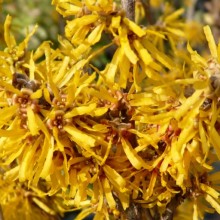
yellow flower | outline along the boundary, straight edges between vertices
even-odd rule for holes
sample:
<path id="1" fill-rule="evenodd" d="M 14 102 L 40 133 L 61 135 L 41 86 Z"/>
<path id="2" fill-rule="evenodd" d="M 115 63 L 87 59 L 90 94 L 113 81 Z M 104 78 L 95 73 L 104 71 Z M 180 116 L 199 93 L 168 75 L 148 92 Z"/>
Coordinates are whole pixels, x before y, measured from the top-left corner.
<path id="1" fill-rule="evenodd" d="M 18 47 L 14 37 L 10 31 L 11 18 L 7 17 L 5 24 L 5 39 L 7 47 L 0 55 L 1 72 L 0 77 L 0 113 L 5 116 L 0 120 L 0 163 L 5 168 L 1 182 L 12 183 L 11 191 L 16 185 L 19 192 L 11 201 L 17 206 L 23 198 L 25 202 L 22 210 L 34 204 L 50 215 L 57 214 L 52 208 L 61 212 L 66 208 L 74 210 L 84 208 L 76 219 L 81 219 L 92 213 L 96 213 L 95 219 L 108 219 L 125 215 L 133 204 L 149 209 L 154 216 L 158 214 L 166 215 L 167 210 L 171 212 L 186 198 L 193 202 L 193 218 L 203 217 L 203 210 L 220 212 L 218 178 L 214 175 L 209 175 L 217 158 L 213 153 L 213 149 L 220 158 L 219 141 L 219 53 L 209 27 L 203 28 L 211 53 L 211 59 L 205 59 L 188 45 L 189 59 L 184 53 L 177 63 L 170 55 L 164 52 L 164 41 L 167 36 L 174 53 L 178 39 L 185 38 L 184 26 L 179 17 L 183 13 L 183 9 L 170 13 L 170 8 L 166 9 L 159 25 L 144 29 L 125 17 L 111 0 L 64 1 L 54 0 L 57 10 L 69 19 L 65 27 L 67 39 L 59 37 L 60 48 L 53 49 L 50 42 L 43 42 L 36 51 L 26 52 L 28 41 L 34 31 L 30 33 Z M 91 65 L 91 61 L 97 54 L 114 44 L 116 48 L 111 60 L 102 71 Z M 98 44 L 105 33 L 111 37 L 111 43 L 96 50 L 93 45 Z M 7 201 L 6 195 L 3 191 L 1 195 L 4 214 L 8 212 L 10 205 Z M 55 206 L 51 208 L 48 204 L 46 195 L 54 198 Z M 63 198 L 64 205 L 59 200 Z"/>
<path id="2" fill-rule="evenodd" d="M 28 189 L 28 186 L 17 181 L 9 181 L 5 179 L 1 172 L 0 181 L 0 185 L 1 201 L 0 203 L 2 207 L 3 215 L 5 219 L 11 219 L 9 220 L 18 219 L 55 219 L 56 216 L 60 211 L 56 203 L 60 203 L 58 197 L 54 197 L 52 203 L 49 198 L 45 197 L 45 193 L 39 189 L 33 188 L 32 187 Z M 5 171 L 7 172 L 7 168 Z"/>
<path id="3" fill-rule="evenodd" d="M 109 154 L 116 154 L 111 148 L 112 146 L 112 140 L 117 128 L 117 123 L 109 124 L 102 122 L 101 117 L 106 114 L 109 110 L 114 113 L 117 105 L 122 105 L 122 97 L 120 92 L 108 87 L 104 87 L 95 85 L 101 83 L 95 81 L 96 73 L 90 74 L 85 73 L 81 70 L 88 61 L 88 59 L 72 62 L 67 54 L 63 55 L 62 50 L 56 51 L 51 48 L 47 41 L 40 46 L 36 52 L 30 54 L 29 60 L 22 65 L 20 70 L 26 70 L 25 73 L 13 73 L 10 68 L 10 63 L 5 64 L 7 71 L 7 81 L 2 77 L 0 82 L 2 95 L 1 110 L 6 117 L 1 121 L 0 142 L 1 163 L 5 165 L 9 165 L 14 164 L 14 168 L 5 173 L 5 178 L 9 181 L 18 181 L 24 183 L 28 182 L 28 186 L 38 186 L 43 179 L 48 183 L 47 194 L 53 195 L 62 189 L 63 196 L 67 199 L 66 203 L 70 203 L 78 208 L 88 206 L 88 196 L 93 197 L 103 197 L 103 200 L 93 200 L 100 212 L 104 207 L 104 198 L 107 198 L 107 204 L 111 210 L 116 210 L 116 204 L 112 192 L 112 185 L 119 194 L 127 190 L 126 181 L 121 175 L 120 170 L 124 163 L 128 166 L 130 164 L 126 160 L 121 164 L 119 168 L 113 164 L 107 162 Z M 103 192 L 99 192 L 95 191 L 95 194 L 88 189 L 91 184 L 103 186 Z M 34 199 L 35 203 L 42 208 L 47 209 L 39 199 Z M 123 206 L 128 208 L 129 198 L 124 199 L 122 195 Z M 100 179 L 97 174 L 101 172 L 105 173 L 106 178 Z M 45 56 L 45 60 L 37 61 L 43 56 Z M 115 141 L 120 137 L 115 136 Z M 70 193 L 66 190 L 70 188 Z M 110 96 L 114 93 L 114 97 Z"/>
<path id="4" fill-rule="evenodd" d="M 202 25 L 197 22 L 193 21 L 189 22 L 187 22 L 185 26 L 185 32 L 187 40 L 189 41 L 192 46 L 197 45 L 202 45 L 200 44 L 204 43 L 205 39 L 203 32 L 203 28 Z"/>
<path id="5" fill-rule="evenodd" d="M 180 17 L 184 12 L 184 11 L 183 7 L 175 11 L 171 11 L 168 4 L 166 4 L 166 6 L 162 16 L 159 18 L 156 24 L 149 27 L 150 29 L 151 30 L 158 33 L 157 35 L 153 36 L 153 43 L 158 47 L 161 52 L 165 52 L 166 51 L 165 44 L 167 40 L 168 42 L 170 47 L 174 53 L 177 49 L 177 45 L 184 42 L 186 38 L 186 34 L 184 33 L 185 25 L 185 24 Z"/>

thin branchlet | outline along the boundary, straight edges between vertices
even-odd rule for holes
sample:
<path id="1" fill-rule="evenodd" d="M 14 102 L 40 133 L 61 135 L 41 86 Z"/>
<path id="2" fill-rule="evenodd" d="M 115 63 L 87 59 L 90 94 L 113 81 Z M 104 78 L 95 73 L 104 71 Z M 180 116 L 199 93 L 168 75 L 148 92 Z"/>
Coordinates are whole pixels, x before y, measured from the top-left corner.
<path id="1" fill-rule="evenodd" d="M 177 207 L 180 205 L 181 201 L 181 197 L 177 196 L 175 196 L 168 204 L 165 211 L 162 215 L 160 219 L 161 220 L 172 220 L 176 211 Z"/>
<path id="2" fill-rule="evenodd" d="M 134 21 L 135 15 L 135 0 L 121 0 L 123 10 L 125 11 L 126 15 L 126 17 L 133 21 Z"/>

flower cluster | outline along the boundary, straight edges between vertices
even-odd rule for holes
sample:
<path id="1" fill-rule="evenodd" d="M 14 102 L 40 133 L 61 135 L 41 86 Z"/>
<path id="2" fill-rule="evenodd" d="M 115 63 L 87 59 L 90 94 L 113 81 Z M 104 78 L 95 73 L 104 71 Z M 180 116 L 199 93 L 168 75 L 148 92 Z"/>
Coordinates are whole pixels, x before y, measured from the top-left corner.
<path id="1" fill-rule="evenodd" d="M 17 194 L 7 197 L 4 193 L 0 193 L 0 202 L 3 208 L 3 213 L 7 215 L 10 202 L 18 204 L 23 198 L 29 204 L 36 205 L 50 215 L 67 210 L 84 209 L 76 219 L 82 219 L 91 213 L 95 213 L 95 219 L 125 218 L 133 212 L 140 218 L 138 210 L 146 210 L 151 217 L 167 216 L 185 201 L 192 203 L 194 220 L 202 218 L 205 212 L 220 211 L 218 172 L 210 174 L 213 169 L 213 163 L 220 159 L 219 143 L 220 139 L 219 102 L 220 74 L 220 49 L 216 45 L 209 26 L 203 27 L 211 54 L 209 58 L 202 57 L 188 44 L 184 54 L 178 50 L 178 41 L 186 42 L 183 23 L 179 18 L 184 9 L 164 14 L 155 25 L 145 28 L 128 19 L 118 3 L 110 0 L 68 0 L 54 0 L 52 2 L 60 14 L 67 18 L 65 29 L 65 38 L 59 37 L 60 46 L 54 49 L 51 42 L 45 41 L 34 51 L 28 51 L 28 41 L 35 31 L 36 26 L 19 45 L 10 30 L 11 16 L 7 16 L 4 27 L 4 36 L 7 47 L 0 54 L 0 113 L 3 117 L 0 121 L 0 163 L 2 167 L 0 171 L 0 190 L 4 185 L 5 192 L 13 191 L 16 185 Z M 111 59 L 102 71 L 91 63 L 96 56 L 114 45 L 115 49 Z M 112 40 L 108 45 L 95 47 L 106 34 Z M 179 57 L 175 58 L 175 54 L 183 54 Z M 165 51 L 170 47 L 170 54 Z"/>

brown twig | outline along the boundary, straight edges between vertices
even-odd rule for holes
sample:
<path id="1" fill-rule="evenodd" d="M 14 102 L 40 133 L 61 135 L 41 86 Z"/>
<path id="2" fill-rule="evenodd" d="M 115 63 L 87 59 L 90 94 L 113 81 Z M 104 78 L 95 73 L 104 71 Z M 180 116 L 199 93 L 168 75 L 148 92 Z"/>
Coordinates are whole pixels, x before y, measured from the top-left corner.
<path id="1" fill-rule="evenodd" d="M 134 21 L 135 15 L 135 0 L 121 0 L 122 7 L 126 14 L 126 17 L 133 21 Z"/>
<path id="2" fill-rule="evenodd" d="M 146 219 L 149 220 L 153 220 L 153 218 L 151 214 L 150 209 L 146 209 L 146 213 L 145 211 L 146 215 Z"/>
<path id="3" fill-rule="evenodd" d="M 195 14 L 195 8 L 197 1 L 198 0 L 192 0 L 191 4 L 188 8 L 186 14 L 187 21 L 192 21 Z"/>
<path id="4" fill-rule="evenodd" d="M 165 211 L 162 215 L 160 219 L 161 220 L 172 220 L 174 216 L 176 210 L 179 205 L 180 205 L 181 201 L 181 196 L 180 198 L 177 194 L 170 202 L 167 206 Z"/>

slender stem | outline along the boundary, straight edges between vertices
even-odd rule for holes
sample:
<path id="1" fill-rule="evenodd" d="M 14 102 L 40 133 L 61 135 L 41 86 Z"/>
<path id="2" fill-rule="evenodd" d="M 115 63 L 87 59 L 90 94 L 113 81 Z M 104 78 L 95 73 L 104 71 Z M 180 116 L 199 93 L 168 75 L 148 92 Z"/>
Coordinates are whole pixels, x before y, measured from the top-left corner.
<path id="1" fill-rule="evenodd" d="M 125 11 L 126 15 L 126 17 L 133 21 L 134 21 L 135 15 L 135 0 L 121 0 L 123 10 Z"/>
<path id="2" fill-rule="evenodd" d="M 165 213 L 163 213 L 162 217 L 161 215 L 161 220 L 172 220 L 174 216 L 175 212 L 177 208 L 181 202 L 181 196 L 180 198 L 177 194 L 170 202 L 167 206 L 166 209 Z"/>
<path id="3" fill-rule="evenodd" d="M 195 10 L 195 5 L 196 7 L 197 0 L 192 0 L 191 4 L 188 8 L 186 14 L 187 21 L 192 21 L 193 19 L 194 14 Z"/>
<path id="4" fill-rule="evenodd" d="M 150 212 L 150 209 L 146 209 L 146 219 L 149 220 L 153 220 L 153 218 Z"/>
<path id="5" fill-rule="evenodd" d="M 125 212 L 126 214 L 127 220 L 137 220 L 141 219 L 141 212 L 140 208 L 141 208 L 139 204 L 134 204 L 136 203 L 131 202 L 129 207 L 127 208 Z"/>

